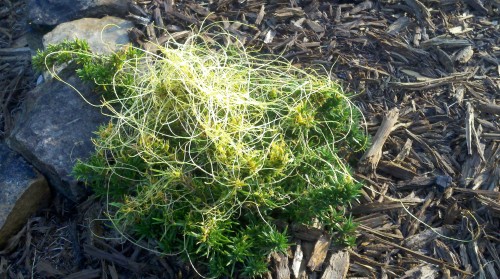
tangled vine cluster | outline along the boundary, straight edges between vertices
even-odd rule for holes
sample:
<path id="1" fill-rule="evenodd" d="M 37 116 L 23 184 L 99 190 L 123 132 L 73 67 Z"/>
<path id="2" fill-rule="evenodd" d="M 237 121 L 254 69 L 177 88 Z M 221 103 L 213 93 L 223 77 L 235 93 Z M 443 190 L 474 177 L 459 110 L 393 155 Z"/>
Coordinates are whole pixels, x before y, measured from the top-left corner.
<path id="1" fill-rule="evenodd" d="M 77 73 L 82 79 L 94 83 L 97 91 L 102 93 L 102 111 L 111 117 L 111 121 L 96 132 L 94 155 L 87 161 L 77 163 L 74 175 L 88 183 L 108 204 L 108 215 L 115 228 L 131 240 L 148 239 L 154 243 L 153 249 L 166 254 L 173 253 L 183 255 L 200 273 L 218 277 L 224 275 L 259 276 L 266 272 L 269 255 L 274 252 L 285 252 L 290 244 L 288 232 L 276 226 L 276 220 L 307 224 L 318 222 L 335 237 L 338 243 L 352 244 L 354 225 L 343 210 L 358 194 L 360 186 L 352 177 L 347 163 L 348 157 L 367 147 L 367 137 L 360 127 L 360 114 L 338 84 L 323 74 L 297 68 L 279 57 L 252 52 L 236 44 L 226 46 L 218 43 L 218 35 L 210 39 L 202 33 L 194 34 L 182 43 L 170 41 L 154 53 L 131 47 L 108 56 L 94 55 L 84 41 L 65 42 L 48 48 L 35 57 L 34 64 L 40 69 L 50 69 L 54 65 L 72 61 L 79 66 Z M 229 35 L 221 32 L 220 37 Z"/>

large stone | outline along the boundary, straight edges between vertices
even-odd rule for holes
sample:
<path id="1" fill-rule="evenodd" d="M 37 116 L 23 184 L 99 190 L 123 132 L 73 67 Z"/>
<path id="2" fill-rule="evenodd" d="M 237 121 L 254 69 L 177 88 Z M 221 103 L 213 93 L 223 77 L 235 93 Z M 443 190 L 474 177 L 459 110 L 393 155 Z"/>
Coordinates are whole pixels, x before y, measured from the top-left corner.
<path id="1" fill-rule="evenodd" d="M 89 43 L 90 47 L 94 53 L 107 54 L 118 50 L 130 42 L 127 32 L 128 29 L 134 27 L 132 22 L 112 16 L 107 16 L 103 18 L 84 18 L 60 24 L 50 32 L 43 37 L 43 43 L 45 47 L 50 44 L 56 44 L 66 40 L 73 40 L 77 38 L 85 40 Z"/>
<path id="2" fill-rule="evenodd" d="M 78 201 L 86 197 L 88 191 L 71 174 L 77 159 L 87 159 L 94 150 L 94 146 L 91 139 L 98 126 L 108 122 L 108 118 L 102 115 L 100 109 L 89 104 L 85 100 L 95 104 L 99 104 L 99 96 L 91 91 L 91 87 L 80 80 L 74 73 L 74 69 L 71 65 L 60 73 L 60 78 L 80 91 L 77 92 L 66 84 L 55 79 L 49 80 L 28 93 L 22 107 L 22 111 L 16 116 L 14 128 L 6 141 L 12 149 L 20 153 L 40 171 L 45 175 L 54 189 L 73 201 Z"/>
<path id="3" fill-rule="evenodd" d="M 0 142 L 0 249 L 6 244 L 10 237 L 16 233 L 26 222 L 29 217 L 42 207 L 47 205 L 50 200 L 50 190 L 46 179 L 30 165 L 17 153 L 9 149 L 6 144 Z"/>
<path id="4" fill-rule="evenodd" d="M 123 17 L 127 14 L 129 0 L 28 0 L 28 19 L 33 25 L 50 26 L 54 26 L 64 22 L 66 22 L 85 17 L 101 17 L 108 15 Z"/>

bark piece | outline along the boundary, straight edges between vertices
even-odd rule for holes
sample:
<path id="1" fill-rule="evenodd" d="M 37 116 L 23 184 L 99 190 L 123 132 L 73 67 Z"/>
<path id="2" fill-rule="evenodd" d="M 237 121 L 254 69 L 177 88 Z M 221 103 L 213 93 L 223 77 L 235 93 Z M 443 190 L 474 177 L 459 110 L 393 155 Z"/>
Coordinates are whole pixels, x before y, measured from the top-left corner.
<path id="1" fill-rule="evenodd" d="M 408 248 L 417 250 L 422 249 L 427 246 L 430 242 L 439 237 L 439 234 L 447 236 L 455 232 L 455 227 L 451 226 L 443 226 L 437 228 L 425 230 L 419 233 L 409 237 L 404 240 L 403 245 Z"/>
<path id="2" fill-rule="evenodd" d="M 465 81 L 469 78 L 473 76 L 472 74 L 467 72 L 457 73 L 444 77 L 440 78 L 430 79 L 426 81 L 412 82 L 396 82 L 392 83 L 393 85 L 410 90 L 419 90 L 417 91 L 426 90 L 455 82 L 460 83 Z"/>
<path id="3" fill-rule="evenodd" d="M 465 39 L 455 39 L 448 37 L 435 37 L 431 39 L 426 41 L 421 42 L 421 47 L 425 49 L 434 47 L 449 48 L 455 48 L 471 46 L 472 44 L 469 40 Z"/>
<path id="4" fill-rule="evenodd" d="M 303 240 L 314 242 L 318 240 L 324 233 L 324 231 L 320 229 L 299 224 L 293 224 L 292 227 L 292 232 L 294 237 Z"/>
<path id="5" fill-rule="evenodd" d="M 395 36 L 410 24 L 410 19 L 404 16 L 401 16 L 387 28 L 386 32 L 390 35 Z"/>
<path id="6" fill-rule="evenodd" d="M 352 214 L 358 215 L 378 212 L 395 209 L 399 209 L 403 207 L 403 206 L 404 205 L 399 202 L 393 201 L 395 202 L 382 202 L 384 203 L 374 202 L 366 204 L 365 204 L 355 207 L 351 210 Z"/>
<path id="7" fill-rule="evenodd" d="M 403 147 L 398 154 L 394 160 L 393 160 L 395 163 L 402 162 L 410 152 L 412 148 L 412 143 L 413 143 L 411 139 L 407 139 Z"/>
<path id="8" fill-rule="evenodd" d="M 462 49 L 454 56 L 454 60 L 458 62 L 463 64 L 468 62 L 472 57 L 474 53 L 472 46 L 466 46 L 466 47 Z"/>
<path id="9" fill-rule="evenodd" d="M 126 256 L 122 254 L 114 253 L 110 253 L 102 250 L 94 246 L 90 245 L 84 245 L 84 251 L 87 256 L 94 258 L 108 261 L 116 264 L 133 272 L 137 273 L 141 271 L 146 265 L 145 263 L 138 263 L 134 261 Z"/>
<path id="10" fill-rule="evenodd" d="M 434 192 L 429 192 L 425 199 L 425 200 L 422 206 L 419 210 L 415 215 L 416 219 L 410 219 L 410 224 L 409 226 L 407 235 L 409 236 L 414 235 L 420 225 L 421 225 L 419 220 L 421 220 L 430 204 L 433 200 L 434 196 Z"/>
<path id="11" fill-rule="evenodd" d="M 378 241 L 382 243 L 390 245 L 395 248 L 399 249 L 413 256 L 414 258 L 419 259 L 428 263 L 440 266 L 443 266 L 460 273 L 464 275 L 473 275 L 469 272 L 463 270 L 453 265 L 451 265 L 441 260 L 428 256 L 424 254 L 407 248 L 400 245 L 384 239 L 374 235 L 363 232 L 362 234 L 363 234 L 370 238 Z"/>
<path id="12" fill-rule="evenodd" d="M 303 268 L 301 267 L 305 266 L 301 263 L 303 263 L 304 254 L 302 250 L 302 246 L 300 240 L 299 240 L 296 247 L 293 260 L 292 262 L 292 266 L 291 267 L 294 278 L 299 278 L 302 272 L 303 272 Z"/>
<path id="13" fill-rule="evenodd" d="M 467 110 L 466 117 L 466 138 L 468 153 L 470 155 L 472 155 L 472 145 L 474 144 L 477 148 L 477 150 L 482 161 L 486 161 L 484 157 L 484 151 L 481 146 L 477 131 L 476 131 L 474 123 L 474 116 L 475 118 L 473 106 L 468 101 L 466 105 Z"/>
<path id="14" fill-rule="evenodd" d="M 437 278 L 439 274 L 439 270 L 437 267 L 429 265 L 420 265 L 405 272 L 404 276 L 400 277 L 400 279 L 432 279 Z"/>
<path id="15" fill-rule="evenodd" d="M 382 122 L 376 134 L 373 139 L 373 143 L 371 147 L 367 150 L 361 159 L 359 168 L 360 172 L 365 173 L 372 172 L 376 169 L 382 154 L 382 149 L 385 142 L 389 136 L 392 130 L 398 119 L 399 115 L 399 109 L 393 108 L 387 113 Z"/>
<path id="16" fill-rule="evenodd" d="M 487 15 L 488 13 L 488 11 L 484 6 L 482 2 L 483 1 L 477 0 L 464 0 L 462 1 L 466 3 L 469 5 L 478 12 L 479 12 L 480 15 Z"/>
<path id="17" fill-rule="evenodd" d="M 308 262 L 307 267 L 312 271 L 314 271 L 319 270 L 325 259 L 327 255 L 328 250 L 330 246 L 331 240 L 331 236 L 327 235 L 322 235 L 317 241 L 315 244 L 312 255 Z"/>
<path id="18" fill-rule="evenodd" d="M 348 252 L 344 250 L 340 250 L 335 252 L 331 255 L 326 268 L 321 278 L 322 279 L 339 278 L 346 278 L 349 267 L 349 261 L 350 257 Z"/>
<path id="19" fill-rule="evenodd" d="M 430 186 L 434 184 L 436 180 L 436 177 L 435 177 L 416 176 L 411 179 L 412 180 L 407 180 L 401 181 L 397 183 L 397 187 L 399 190 L 418 189 Z"/>
<path id="20" fill-rule="evenodd" d="M 500 105 L 483 103 L 481 103 L 477 105 L 479 111 L 486 113 L 488 113 L 500 115 Z"/>
<path id="21" fill-rule="evenodd" d="M 364 1 L 355 6 L 349 13 L 352 15 L 360 13 L 362 11 L 368 10 L 372 8 L 374 3 L 368 0 L 366 1 Z"/>
<path id="22" fill-rule="evenodd" d="M 417 142 L 427 151 L 432 154 L 434 160 L 433 161 L 435 164 L 439 166 L 442 170 L 448 174 L 455 174 L 455 170 L 453 168 L 448 162 L 443 155 L 439 153 L 428 145 L 423 139 L 407 130 L 405 130 L 409 137 L 410 137 Z"/>
<path id="23" fill-rule="evenodd" d="M 380 162 L 377 168 L 384 172 L 393 176 L 394 177 L 401 179 L 411 179 L 417 175 L 415 171 L 411 169 L 409 169 L 399 164 L 393 162 L 381 161 Z"/>
<path id="24" fill-rule="evenodd" d="M 265 7 L 264 3 L 261 7 L 256 20 L 255 23 L 256 25 L 260 25 L 265 15 Z"/>
<path id="25" fill-rule="evenodd" d="M 431 15 L 428 8 L 421 2 L 417 0 L 404 0 L 405 3 L 411 8 L 410 10 L 416 17 L 419 21 L 423 23 L 427 23 L 430 27 L 434 29 L 435 27 L 431 19 Z"/>
<path id="26" fill-rule="evenodd" d="M 274 269 L 275 277 L 273 278 L 280 279 L 290 279 L 290 271 L 288 267 L 288 256 L 282 253 L 278 253 L 274 252 L 271 256 L 273 260 L 275 271 Z"/>
<path id="27" fill-rule="evenodd" d="M 314 32 L 319 33 L 324 32 L 324 27 L 322 26 L 318 23 L 314 21 L 310 20 L 306 20 L 306 23 Z"/>
<path id="28" fill-rule="evenodd" d="M 437 47 L 435 51 L 437 55 L 438 59 L 438 60 L 445 69 L 447 71 L 451 73 L 455 72 L 455 71 L 452 58 L 444 51 L 438 47 Z"/>

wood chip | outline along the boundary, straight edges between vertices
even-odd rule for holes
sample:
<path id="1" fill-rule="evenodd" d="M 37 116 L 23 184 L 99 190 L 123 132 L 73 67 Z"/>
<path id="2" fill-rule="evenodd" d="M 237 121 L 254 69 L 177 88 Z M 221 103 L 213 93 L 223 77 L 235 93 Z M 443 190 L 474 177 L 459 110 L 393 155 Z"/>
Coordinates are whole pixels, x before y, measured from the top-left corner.
<path id="1" fill-rule="evenodd" d="M 407 168 L 399 164 L 394 162 L 380 161 L 377 169 L 391 175 L 396 178 L 401 179 L 409 180 L 416 176 L 417 174 L 414 170 Z"/>
<path id="2" fill-rule="evenodd" d="M 327 255 L 328 250 L 330 246 L 331 240 L 331 236 L 327 235 L 322 235 L 317 241 L 314 246 L 313 252 L 308 262 L 307 266 L 311 271 L 319 270 L 325 259 Z"/>
<path id="3" fill-rule="evenodd" d="M 404 276 L 400 277 L 400 279 L 431 279 L 438 278 L 439 274 L 439 270 L 437 267 L 429 265 L 422 265 L 415 267 L 405 272 Z"/>
<path id="4" fill-rule="evenodd" d="M 134 272 L 140 272 L 141 268 L 144 264 L 135 262 L 131 260 L 125 256 L 121 254 L 109 253 L 105 251 L 99 249 L 94 246 L 88 245 L 84 245 L 84 250 L 86 255 L 111 262 L 121 266 Z"/>
<path id="5" fill-rule="evenodd" d="M 436 228 L 427 229 L 419 233 L 406 238 L 403 243 L 405 247 L 416 250 L 422 249 L 430 244 L 434 240 L 441 236 L 439 235 L 449 236 L 456 232 L 456 228 L 452 226 L 444 226 Z"/>
<path id="6" fill-rule="evenodd" d="M 280 279 L 290 279 L 290 271 L 288 267 L 288 256 L 282 253 L 277 253 L 275 252 L 271 254 L 271 258 L 273 259 L 274 267 L 274 271 L 275 277 L 273 278 Z"/>
<path id="7" fill-rule="evenodd" d="M 411 90 L 426 90 L 437 87 L 455 82 L 457 83 L 464 82 L 474 74 L 471 73 L 456 73 L 449 76 L 444 77 L 440 78 L 430 79 L 428 81 L 416 82 L 397 82 L 391 83 L 397 87 L 405 88 Z"/>
<path id="8" fill-rule="evenodd" d="M 442 50 L 438 47 L 436 47 L 435 51 L 437 55 L 438 59 L 438 60 L 445 69 L 447 71 L 450 73 L 451 73 L 455 72 L 454 65 L 452 58 L 444 51 Z"/>
<path id="9" fill-rule="evenodd" d="M 430 27 L 434 29 L 435 27 L 431 19 L 431 15 L 428 8 L 421 2 L 417 0 L 404 0 L 405 4 L 406 4 L 411 8 L 410 11 L 414 13 L 418 20 L 429 25 Z"/>
<path id="10" fill-rule="evenodd" d="M 482 2 L 483 1 L 477 0 L 462 0 L 476 10 L 480 15 L 484 15 L 488 14 L 488 11 L 484 6 Z"/>
<path id="11" fill-rule="evenodd" d="M 373 139 L 373 143 L 371 147 L 365 152 L 360 161 L 359 166 L 359 171 L 363 173 L 373 172 L 376 169 L 382 154 L 382 149 L 385 142 L 389 136 L 392 130 L 398 119 L 399 115 L 399 111 L 397 108 L 393 108 L 386 114 L 376 134 Z"/>
<path id="12" fill-rule="evenodd" d="M 373 2 L 368 0 L 367 0 L 365 1 L 364 1 L 355 6 L 349 13 L 352 15 L 360 13 L 362 11 L 371 9 L 373 6 Z"/>
<path id="13" fill-rule="evenodd" d="M 386 240 L 381 238 L 374 235 L 370 235 L 366 233 L 362 233 L 368 235 L 381 242 L 402 250 L 412 255 L 416 258 L 429 263 L 441 266 L 445 266 L 450 269 L 460 273 L 464 275 L 471 275 L 471 273 L 454 266 L 446 263 L 438 259 L 433 258 L 425 255 L 419 252 L 417 252 L 392 242 Z"/>
<path id="14" fill-rule="evenodd" d="M 462 85 L 456 85 L 458 86 L 453 86 L 452 89 L 453 95 L 459 104 L 463 104 L 462 103 L 464 97 L 465 91 L 466 90 L 464 86 Z"/>
<path id="15" fill-rule="evenodd" d="M 300 276 L 304 270 L 303 269 L 304 266 L 303 261 L 304 255 L 302 250 L 302 246 L 300 241 L 298 241 L 296 246 L 291 268 L 293 277 L 296 278 L 300 278 Z"/>
<path id="16" fill-rule="evenodd" d="M 447 162 L 449 161 L 445 159 L 444 155 L 441 154 L 434 149 L 429 146 L 424 140 L 418 136 L 414 134 L 407 130 L 404 131 L 410 136 L 408 137 L 410 137 L 417 142 L 428 152 L 432 155 L 433 161 L 437 165 L 446 173 L 449 175 L 451 174 L 455 174 L 456 172 L 452 166 Z"/>
<path id="17" fill-rule="evenodd" d="M 49 277 L 58 277 L 66 275 L 62 272 L 58 270 L 49 262 L 47 260 L 41 259 L 36 264 L 36 270 L 39 275 L 41 275 Z"/>
<path id="18" fill-rule="evenodd" d="M 264 3 L 261 7 L 255 22 L 256 25 L 260 25 L 265 15 L 265 6 Z"/>
<path id="19" fill-rule="evenodd" d="M 474 115 L 472 107 L 470 103 L 467 103 L 467 107 L 466 126 L 466 130 L 465 128 L 466 135 L 466 139 L 468 154 L 472 156 L 472 138 L 474 127 Z"/>
<path id="20" fill-rule="evenodd" d="M 162 15 L 159 7 L 156 7 L 153 12 L 153 17 L 156 27 L 163 28 L 165 27 Z"/>
<path id="21" fill-rule="evenodd" d="M 319 33 L 324 32 L 324 28 L 318 23 L 314 21 L 310 20 L 306 20 L 306 23 L 314 32 Z"/>
<path id="22" fill-rule="evenodd" d="M 472 57 L 474 53 L 472 46 L 467 46 L 459 51 L 454 57 L 454 60 L 458 62 L 463 64 L 468 62 Z"/>
<path id="23" fill-rule="evenodd" d="M 388 27 L 386 30 L 387 34 L 394 36 L 398 34 L 399 33 L 410 24 L 410 19 L 404 16 L 401 16 L 394 22 L 390 25 Z"/>
<path id="24" fill-rule="evenodd" d="M 445 48 L 454 48 L 471 46 L 472 44 L 469 40 L 463 39 L 456 39 L 445 37 L 436 37 L 429 40 L 422 42 L 421 45 L 424 48 L 438 47 Z"/>
<path id="25" fill-rule="evenodd" d="M 291 226 L 291 230 L 294 237 L 299 239 L 308 241 L 315 242 L 324 234 L 324 231 L 320 229 L 299 224 L 294 224 Z"/>
<path id="26" fill-rule="evenodd" d="M 433 185 L 434 185 L 436 181 L 436 177 L 417 176 L 415 177 L 414 177 L 410 180 L 399 181 L 397 184 L 398 189 L 419 189 Z"/>
<path id="27" fill-rule="evenodd" d="M 427 195 L 424 202 L 418 211 L 414 214 L 414 218 L 409 219 L 409 224 L 407 228 L 407 236 L 410 236 L 414 235 L 421 223 L 420 223 L 429 206 L 434 200 L 433 200 L 435 193 L 432 191 L 427 194 Z"/>
<path id="28" fill-rule="evenodd" d="M 444 243 L 440 240 L 439 239 L 435 239 L 433 244 L 436 253 L 439 258 L 442 259 L 448 263 L 457 266 L 461 265 L 458 259 L 458 255 L 457 255 Z"/>
<path id="29" fill-rule="evenodd" d="M 412 143 L 414 142 L 410 139 L 407 139 L 403 147 L 393 161 L 396 163 L 401 162 L 407 157 L 410 152 L 412 148 Z"/>
<path id="30" fill-rule="evenodd" d="M 273 15 L 278 19 L 286 19 L 292 17 L 301 17 L 305 15 L 305 12 L 299 7 L 295 8 L 283 8 L 276 10 L 274 14 Z"/>
<path id="31" fill-rule="evenodd" d="M 85 269 L 71 274 L 63 278 L 68 279 L 86 279 L 99 278 L 101 275 L 101 271 L 98 269 Z"/>
<path id="32" fill-rule="evenodd" d="M 478 110 L 485 113 L 488 113 L 500 115 L 500 105 L 493 104 L 489 103 L 479 103 L 477 106 Z"/>
<path id="33" fill-rule="evenodd" d="M 466 106 L 467 110 L 466 115 L 466 138 L 468 153 L 470 155 L 472 155 L 472 145 L 474 144 L 482 161 L 487 161 L 484 157 L 484 151 L 482 146 L 481 145 L 477 131 L 475 128 L 474 121 L 475 116 L 474 115 L 474 110 L 472 105 L 468 102 L 467 102 Z"/>
<path id="34" fill-rule="evenodd" d="M 374 202 L 370 203 L 361 205 L 355 207 L 351 210 L 352 214 L 357 215 L 367 214 L 384 211 L 403 208 L 404 204 L 400 203 L 402 202 L 397 202 L 393 201 L 395 202 L 382 202 L 384 203 Z M 414 205 L 414 202 L 410 203 Z"/>
<path id="35" fill-rule="evenodd" d="M 28 47 L 21 47 L 19 48 L 0 48 L 0 56 L 31 56 L 31 53 L 32 49 Z"/>
<path id="36" fill-rule="evenodd" d="M 331 254 L 330 258 L 321 278 L 321 279 L 340 278 L 346 278 L 349 266 L 349 258 L 350 260 L 349 253 L 345 250 L 341 250 L 339 251 L 335 251 Z"/>
<path id="37" fill-rule="evenodd" d="M 264 43 L 269 44 L 273 42 L 274 38 L 276 35 L 276 31 L 272 29 L 269 29 L 267 33 L 265 34 Z"/>

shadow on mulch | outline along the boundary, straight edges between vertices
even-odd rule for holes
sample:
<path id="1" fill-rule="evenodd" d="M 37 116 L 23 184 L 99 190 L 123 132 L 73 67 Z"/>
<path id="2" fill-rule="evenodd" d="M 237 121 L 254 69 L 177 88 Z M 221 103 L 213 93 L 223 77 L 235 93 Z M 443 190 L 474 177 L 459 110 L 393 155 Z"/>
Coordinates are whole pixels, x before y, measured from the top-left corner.
<path id="1" fill-rule="evenodd" d="M 103 215 L 103 205 L 92 198 L 78 205 L 69 204 L 66 200 L 56 197 L 52 202 L 50 208 L 44 210 L 30 219 L 20 232 L 12 238 L 6 248 L 0 252 L 0 278 L 186 278 L 191 277 L 186 268 L 173 257 L 161 257 L 127 241 L 115 231 Z"/>

